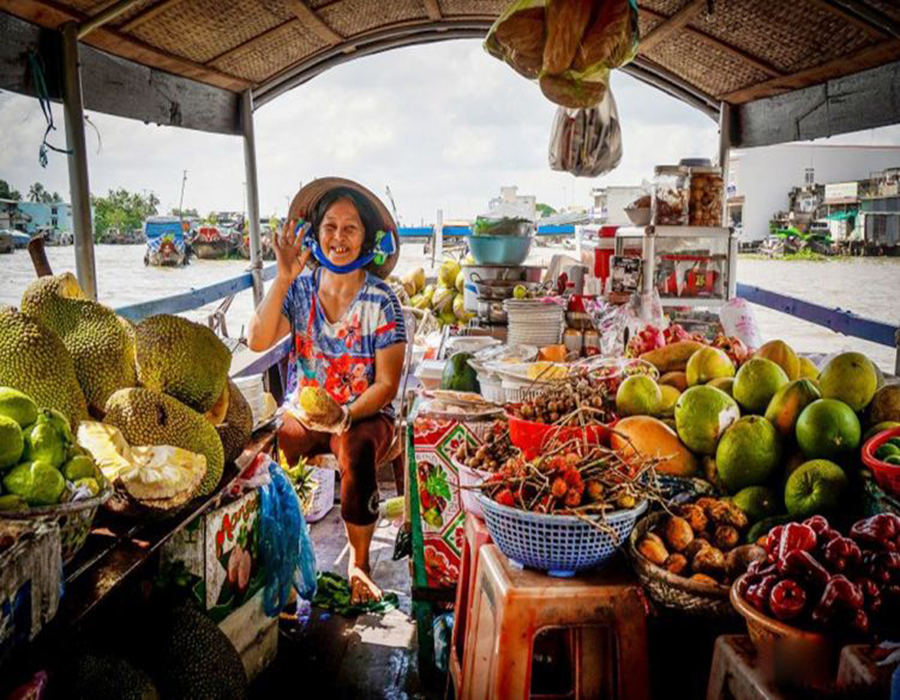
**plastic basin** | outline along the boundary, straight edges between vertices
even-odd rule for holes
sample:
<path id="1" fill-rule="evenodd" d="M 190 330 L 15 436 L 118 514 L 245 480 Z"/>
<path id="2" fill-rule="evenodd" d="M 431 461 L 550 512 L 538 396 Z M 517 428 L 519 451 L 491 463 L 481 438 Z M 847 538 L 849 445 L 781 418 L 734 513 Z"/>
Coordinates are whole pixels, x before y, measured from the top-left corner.
<path id="1" fill-rule="evenodd" d="M 900 466 L 886 463 L 875 457 L 875 452 L 891 438 L 900 437 L 900 427 L 887 430 L 877 434 L 868 440 L 862 448 L 862 459 L 866 467 L 870 469 L 877 484 L 887 491 L 896 496 L 900 495 Z"/>
<path id="2" fill-rule="evenodd" d="M 583 427 L 579 426 L 556 426 L 544 424 L 519 418 L 507 413 L 511 442 L 517 447 L 522 450 L 526 459 L 532 459 L 538 456 L 553 442 L 567 442 L 574 439 L 586 439 L 588 444 L 601 445 L 608 445 L 611 437 L 611 430 L 619 421 L 615 420 L 608 424 L 596 424 Z"/>
<path id="3" fill-rule="evenodd" d="M 481 236 L 473 235 L 468 238 L 469 248 L 471 253 L 479 265 L 520 265 L 526 260 L 533 240 L 531 236 Z"/>

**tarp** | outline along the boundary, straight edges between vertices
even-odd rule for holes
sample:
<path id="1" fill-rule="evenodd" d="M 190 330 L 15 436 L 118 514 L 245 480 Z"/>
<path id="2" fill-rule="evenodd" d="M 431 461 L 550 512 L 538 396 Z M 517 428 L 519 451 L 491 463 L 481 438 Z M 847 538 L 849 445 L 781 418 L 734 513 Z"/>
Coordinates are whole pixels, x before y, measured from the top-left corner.
<path id="1" fill-rule="evenodd" d="M 855 219 L 858 212 L 854 211 L 839 211 L 837 212 L 833 212 L 824 217 L 828 220 L 833 221 L 841 221 L 849 219 Z"/>

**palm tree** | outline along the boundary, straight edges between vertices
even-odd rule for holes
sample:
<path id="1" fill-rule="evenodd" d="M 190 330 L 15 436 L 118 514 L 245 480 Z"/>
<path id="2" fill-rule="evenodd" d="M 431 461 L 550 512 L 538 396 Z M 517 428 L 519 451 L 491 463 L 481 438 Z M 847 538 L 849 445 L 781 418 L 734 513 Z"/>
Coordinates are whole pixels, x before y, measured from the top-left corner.
<path id="1" fill-rule="evenodd" d="M 39 202 L 43 201 L 43 198 L 46 193 L 44 186 L 39 182 L 35 182 L 29 189 L 28 196 L 28 200 L 32 202 Z"/>

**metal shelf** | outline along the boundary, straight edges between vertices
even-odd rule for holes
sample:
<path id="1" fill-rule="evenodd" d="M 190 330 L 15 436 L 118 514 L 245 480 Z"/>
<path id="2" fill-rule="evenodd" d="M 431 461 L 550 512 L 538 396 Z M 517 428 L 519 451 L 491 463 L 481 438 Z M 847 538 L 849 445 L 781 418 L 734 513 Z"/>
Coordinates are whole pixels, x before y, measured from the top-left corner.
<path id="1" fill-rule="evenodd" d="M 661 303 L 663 307 L 720 307 L 728 300 L 718 297 L 688 297 L 684 298 L 674 297 L 661 297 Z"/>
<path id="2" fill-rule="evenodd" d="M 713 238 L 718 237 L 727 238 L 732 235 L 732 229 L 728 227 L 673 226 L 655 226 L 649 225 L 644 227 L 621 227 L 616 232 L 616 237 L 629 238 L 640 238 L 646 236 L 654 236 L 658 238 Z"/>

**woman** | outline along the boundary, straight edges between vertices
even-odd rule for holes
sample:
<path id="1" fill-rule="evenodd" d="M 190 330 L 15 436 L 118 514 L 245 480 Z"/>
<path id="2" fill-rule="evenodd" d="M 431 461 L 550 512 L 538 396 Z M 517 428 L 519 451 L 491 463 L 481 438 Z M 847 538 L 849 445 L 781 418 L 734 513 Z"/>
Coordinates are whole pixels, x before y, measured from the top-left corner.
<path id="1" fill-rule="evenodd" d="M 348 573 L 354 603 L 378 602 L 383 594 L 371 578 L 369 552 L 378 514 L 376 467 L 391 447 L 394 422 L 390 404 L 397 394 L 404 357 L 406 337 L 400 304 L 388 285 L 364 267 L 392 222 L 380 214 L 372 196 L 354 187 L 334 187 L 325 192 L 306 214 L 310 222 L 298 230 L 298 220 L 288 220 L 273 242 L 277 261 L 277 277 L 250 321 L 248 339 L 251 350 L 265 351 L 290 331 L 293 339 L 288 386 L 289 407 L 279 434 L 279 445 L 290 464 L 299 458 L 330 451 L 338 460 L 342 474 L 341 512 L 350 545 Z M 320 386 L 341 406 L 342 419 L 331 425 L 320 425 L 309 419 L 296 402 L 296 393 L 305 386 Z M 319 250 L 314 253 L 321 264 L 313 275 L 301 275 L 312 252 L 303 242 L 307 230 L 315 234 Z"/>

